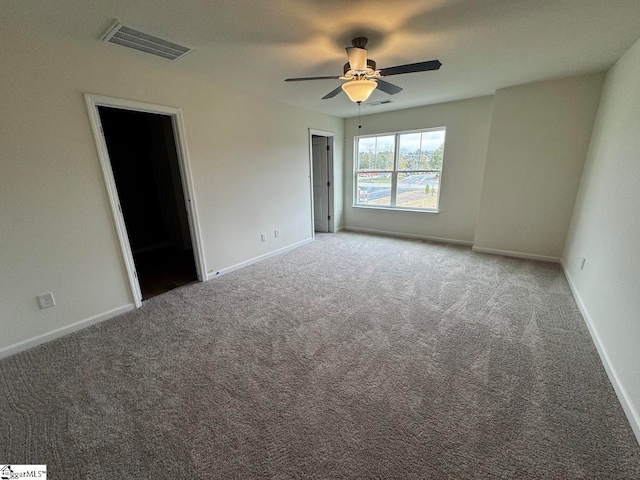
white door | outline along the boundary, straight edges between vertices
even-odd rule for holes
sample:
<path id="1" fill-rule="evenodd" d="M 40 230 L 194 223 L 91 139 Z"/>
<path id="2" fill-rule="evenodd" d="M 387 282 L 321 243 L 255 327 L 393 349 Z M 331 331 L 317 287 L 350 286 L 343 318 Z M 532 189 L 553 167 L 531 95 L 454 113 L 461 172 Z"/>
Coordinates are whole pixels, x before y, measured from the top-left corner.
<path id="1" fill-rule="evenodd" d="M 329 232 L 329 191 L 328 168 L 328 138 L 324 137 L 312 136 L 312 143 L 313 182 L 314 227 L 315 231 L 320 232 Z"/>

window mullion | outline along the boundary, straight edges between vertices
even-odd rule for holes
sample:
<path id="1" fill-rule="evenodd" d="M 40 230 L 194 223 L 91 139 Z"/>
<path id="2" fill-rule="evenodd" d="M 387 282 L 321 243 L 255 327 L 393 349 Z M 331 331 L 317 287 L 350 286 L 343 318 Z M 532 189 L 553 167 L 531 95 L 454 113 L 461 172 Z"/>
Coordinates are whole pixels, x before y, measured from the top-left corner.
<path id="1" fill-rule="evenodd" d="M 397 170 L 392 173 L 391 195 L 390 202 L 390 206 L 395 208 L 396 204 L 396 198 L 397 178 Z"/>
<path id="2" fill-rule="evenodd" d="M 359 191 L 359 174 L 361 166 L 360 165 L 360 139 L 356 136 L 354 144 L 354 159 L 353 163 L 355 167 L 354 169 L 353 186 L 353 205 L 360 204 Z"/>
<path id="3" fill-rule="evenodd" d="M 390 202 L 391 207 L 396 207 L 398 175 L 399 163 L 399 134 L 396 134 L 394 138 L 394 167 L 392 175 L 391 193 Z"/>

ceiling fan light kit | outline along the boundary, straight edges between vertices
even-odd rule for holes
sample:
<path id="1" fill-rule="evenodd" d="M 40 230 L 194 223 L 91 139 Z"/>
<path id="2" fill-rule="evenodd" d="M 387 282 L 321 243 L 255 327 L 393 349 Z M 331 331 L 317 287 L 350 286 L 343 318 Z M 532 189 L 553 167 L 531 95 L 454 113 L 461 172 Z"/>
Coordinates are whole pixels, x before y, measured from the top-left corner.
<path id="1" fill-rule="evenodd" d="M 360 79 L 356 78 L 342 85 L 342 90 L 347 94 L 351 101 L 358 103 L 366 101 L 374 90 L 376 89 L 377 85 L 376 81 L 364 78 Z"/>
<path id="2" fill-rule="evenodd" d="M 401 92 L 402 88 L 380 79 L 380 77 L 410 73 L 437 70 L 441 67 L 441 63 L 437 60 L 433 60 L 391 67 L 376 71 L 376 62 L 368 58 L 366 49 L 367 39 L 363 37 L 359 37 L 352 40 L 352 47 L 347 47 L 346 50 L 349 62 L 344 65 L 343 76 L 339 77 L 329 76 L 293 78 L 286 78 L 286 82 L 327 79 L 336 79 L 347 80 L 344 84 L 325 95 L 323 99 L 333 98 L 342 90 L 347 94 L 350 100 L 358 104 L 368 99 L 372 92 L 377 88 L 390 95 Z"/>

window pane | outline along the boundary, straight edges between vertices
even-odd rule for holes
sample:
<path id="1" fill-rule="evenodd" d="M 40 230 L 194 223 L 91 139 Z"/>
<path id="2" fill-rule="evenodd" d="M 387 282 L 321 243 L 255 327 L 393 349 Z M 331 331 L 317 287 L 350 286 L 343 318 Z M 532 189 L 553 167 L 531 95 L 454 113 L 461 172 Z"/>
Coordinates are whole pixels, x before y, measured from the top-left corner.
<path id="1" fill-rule="evenodd" d="M 440 174 L 435 172 L 406 172 L 398 174 L 398 179 L 396 201 L 396 207 L 413 208 L 419 208 L 436 209 L 438 206 L 438 201 L 440 185 Z"/>
<path id="2" fill-rule="evenodd" d="M 421 168 L 426 168 L 420 166 L 421 144 L 421 133 L 413 133 L 411 134 L 406 134 L 400 135 L 399 142 L 399 170 L 415 170 Z"/>
<path id="3" fill-rule="evenodd" d="M 356 204 L 369 205 L 390 206 L 391 186 L 392 177 L 391 173 L 357 173 Z"/>
<path id="4" fill-rule="evenodd" d="M 437 130 L 435 131 L 422 132 L 399 135 L 400 160 L 399 167 L 399 171 L 408 170 L 431 169 L 441 170 L 444 147 L 445 130 Z"/>
<path id="5" fill-rule="evenodd" d="M 377 137 L 376 154 L 376 161 L 375 170 L 383 170 L 392 171 L 394 168 L 394 158 L 395 140 L 395 136 L 387 136 Z"/>
<path id="6" fill-rule="evenodd" d="M 370 170 L 374 168 L 372 166 L 375 155 L 376 137 L 370 137 L 368 138 L 360 138 L 358 141 L 358 152 L 357 156 L 358 160 L 357 170 Z"/>
<path id="7" fill-rule="evenodd" d="M 379 171 L 392 171 L 394 167 L 394 159 L 395 135 L 386 136 L 362 138 L 358 140 L 358 171 L 368 171 L 372 170 Z"/>
<path id="8" fill-rule="evenodd" d="M 441 170 L 444 151 L 445 134 L 445 130 L 435 130 L 437 131 L 422 132 L 422 155 L 425 160 L 425 164 L 419 168 L 426 168 L 430 169 Z"/>

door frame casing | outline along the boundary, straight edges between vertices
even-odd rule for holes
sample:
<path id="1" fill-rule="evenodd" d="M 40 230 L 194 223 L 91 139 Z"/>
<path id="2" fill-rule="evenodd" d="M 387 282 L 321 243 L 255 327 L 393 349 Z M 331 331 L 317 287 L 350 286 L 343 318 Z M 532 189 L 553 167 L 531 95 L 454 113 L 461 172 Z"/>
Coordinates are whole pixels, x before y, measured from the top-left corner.
<path id="1" fill-rule="evenodd" d="M 106 187 L 131 290 L 136 308 L 142 306 L 142 295 L 127 231 L 104 134 L 98 108 L 102 106 L 147 113 L 165 115 L 171 117 L 175 144 L 185 201 L 197 275 L 198 281 L 204 281 L 206 269 L 203 252 L 203 245 L 197 211 L 191 171 L 187 148 L 182 110 L 177 108 L 157 105 L 93 94 L 85 93 L 84 97 Z"/>
<path id="2" fill-rule="evenodd" d="M 334 144 L 335 133 L 309 128 L 308 140 L 309 142 L 309 178 L 310 182 L 311 220 L 311 239 L 315 238 L 314 208 L 313 189 L 313 146 L 312 141 L 314 135 L 318 136 L 327 137 L 329 147 L 327 160 L 328 164 L 327 174 L 330 185 L 328 189 L 328 209 L 330 217 L 328 227 L 329 233 L 335 233 L 334 194 Z"/>

